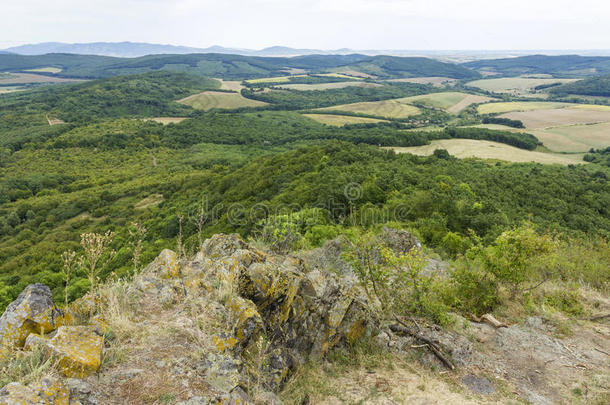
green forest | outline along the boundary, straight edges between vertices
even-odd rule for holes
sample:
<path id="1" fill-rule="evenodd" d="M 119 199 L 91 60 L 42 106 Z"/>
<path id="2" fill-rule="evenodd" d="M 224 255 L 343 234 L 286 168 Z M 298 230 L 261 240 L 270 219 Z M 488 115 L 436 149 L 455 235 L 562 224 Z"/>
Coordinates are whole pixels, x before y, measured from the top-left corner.
<path id="1" fill-rule="evenodd" d="M 153 72 L 68 85 L 60 85 L 0 96 L 0 305 L 3 309 L 32 281 L 49 285 L 58 299 L 64 293 L 61 252 L 78 249 L 81 233 L 115 231 L 112 247 L 117 253 L 102 271 L 102 277 L 129 275 L 133 270 L 130 230 L 135 222 L 148 229 L 143 239 L 142 262 L 147 263 L 164 248 L 174 248 L 179 240 L 191 252 L 198 242 L 197 214 L 204 202 L 207 212 L 204 236 L 231 231 L 256 240 L 273 222 L 280 230 L 287 226 L 297 237 L 293 249 L 317 247 L 335 236 L 361 230 L 375 230 L 384 225 L 412 230 L 431 252 L 452 261 L 477 244 L 490 245 L 503 233 L 527 221 L 540 232 L 550 232 L 584 247 L 610 236 L 610 170 L 607 164 L 607 151 L 591 151 L 588 165 L 548 165 L 455 158 L 442 149 L 427 158 L 384 150 L 378 146 L 423 146 L 434 140 L 457 138 L 493 140 L 531 151 L 541 146 L 537 138 L 529 134 L 478 128 L 459 128 L 453 125 L 456 120 L 482 122 L 472 108 L 455 118 L 430 108 L 419 120 L 435 116 L 445 126 L 440 130 L 407 130 L 413 123 L 396 121 L 335 127 L 323 125 L 301 115 L 299 110 L 359 101 L 381 100 L 439 91 L 427 85 L 400 83 L 370 88 L 266 93 L 244 90 L 243 95 L 269 102 L 269 106 L 255 109 L 198 111 L 174 101 L 206 90 L 220 89 L 220 81 L 182 73 Z M 75 274 L 69 286 L 70 299 L 77 299 L 90 287 L 84 274 Z M 184 117 L 184 122 L 165 125 L 146 119 L 157 117 Z M 390 59 L 383 63 L 385 69 L 403 69 Z M 607 274 L 595 282 L 599 285 L 609 282 Z M 47 118 L 62 120 L 61 124 L 49 125 Z M 356 184 L 353 197 L 345 191 Z M 501 122 L 517 128 L 519 123 Z"/>

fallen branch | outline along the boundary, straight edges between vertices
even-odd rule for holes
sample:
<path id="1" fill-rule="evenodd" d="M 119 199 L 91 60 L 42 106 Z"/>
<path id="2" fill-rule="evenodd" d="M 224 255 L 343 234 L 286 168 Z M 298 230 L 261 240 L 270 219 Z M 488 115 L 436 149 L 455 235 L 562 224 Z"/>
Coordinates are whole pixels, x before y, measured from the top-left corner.
<path id="1" fill-rule="evenodd" d="M 503 327 L 509 327 L 505 323 L 498 321 L 493 315 L 489 314 L 485 314 L 484 316 L 478 317 L 472 315 L 471 319 L 478 323 L 487 323 L 496 328 L 497 329 Z"/>
<path id="2" fill-rule="evenodd" d="M 592 317 L 587 318 L 587 320 L 592 321 L 594 321 L 604 319 L 610 317 L 610 313 L 608 314 L 597 315 Z"/>
<path id="3" fill-rule="evenodd" d="M 411 329 L 402 321 L 395 315 L 393 316 L 400 325 L 389 325 L 390 329 L 394 332 L 400 333 L 407 334 L 425 343 L 433 353 L 445 366 L 451 370 L 455 370 L 455 367 L 448 358 L 443 355 L 439 346 L 431 340 L 425 336 Z"/>

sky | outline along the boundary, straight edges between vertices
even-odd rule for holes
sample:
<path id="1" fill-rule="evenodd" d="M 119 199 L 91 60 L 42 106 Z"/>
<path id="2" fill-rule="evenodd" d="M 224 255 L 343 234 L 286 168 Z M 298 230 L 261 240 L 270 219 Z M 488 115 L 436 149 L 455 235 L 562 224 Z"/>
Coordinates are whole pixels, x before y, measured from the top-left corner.
<path id="1" fill-rule="evenodd" d="M 610 49 L 610 0 L 305 0 L 16 0 L 1 0 L 3 18 L 0 27 L 0 48 L 30 43 L 49 42 L 109 42 L 132 41 L 203 47 L 218 45 L 228 47 L 258 49 L 278 45 L 300 48 L 331 49 L 347 48 L 356 49 L 445 50 L 590 49 Z"/>

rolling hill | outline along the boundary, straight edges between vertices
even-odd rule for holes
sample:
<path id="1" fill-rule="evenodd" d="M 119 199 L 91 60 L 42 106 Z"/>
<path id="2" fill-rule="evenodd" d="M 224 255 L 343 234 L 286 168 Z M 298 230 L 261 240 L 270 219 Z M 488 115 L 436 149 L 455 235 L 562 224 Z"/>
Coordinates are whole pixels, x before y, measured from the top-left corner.
<path id="1" fill-rule="evenodd" d="M 462 64 L 462 66 L 479 71 L 489 71 L 506 76 L 516 76 L 526 74 L 547 74 L 559 76 L 592 76 L 598 74 L 603 74 L 610 73 L 610 57 L 594 56 L 564 55 L 558 56 L 535 55 L 521 57 L 486 60 L 480 60 Z"/>
<path id="2" fill-rule="evenodd" d="M 580 95 L 597 96 L 610 97 L 610 74 L 582 80 L 549 89 L 552 94 L 562 95 L 571 94 Z"/>
<path id="3" fill-rule="evenodd" d="M 477 78 L 481 76 L 476 72 L 458 65 L 436 61 L 431 59 L 410 57 L 370 56 L 357 54 L 345 55 L 314 55 L 291 57 L 259 57 L 213 53 L 208 54 L 162 55 L 152 55 L 135 58 L 119 58 L 103 56 L 64 54 L 51 54 L 35 56 L 29 55 L 0 55 L 0 71 L 18 72 L 23 70 L 47 67 L 53 67 L 63 69 L 57 75 L 61 77 L 86 78 L 101 78 L 127 74 L 143 73 L 158 70 L 181 72 L 230 79 L 243 79 L 285 75 L 287 69 L 294 68 L 317 72 L 339 69 L 369 73 L 381 78 L 395 78 L 421 76 L 442 76 L 461 79 Z"/>

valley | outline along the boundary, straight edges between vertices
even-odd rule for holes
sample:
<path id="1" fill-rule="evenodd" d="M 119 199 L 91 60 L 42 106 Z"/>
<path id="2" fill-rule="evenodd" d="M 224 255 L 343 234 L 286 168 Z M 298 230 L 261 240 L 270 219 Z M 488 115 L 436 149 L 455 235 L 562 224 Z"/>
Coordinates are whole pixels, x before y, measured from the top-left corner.
<path id="1" fill-rule="evenodd" d="M 607 403 L 608 297 L 610 282 L 610 104 L 604 95 L 606 57 L 532 56 L 451 63 L 430 58 L 355 54 L 266 57 L 219 53 L 150 55 L 131 58 L 67 54 L 26 55 L 0 54 L 0 103 L 0 306 L 8 318 L 38 295 L 55 317 L 49 329 L 29 330 L 33 316 L 23 314 L 23 331 L 0 321 L 0 381 L 32 391 L 41 375 L 61 382 L 71 372 L 84 389 L 66 394 L 104 403 L 208 404 L 212 400 L 279 404 L 368 403 Z M 65 350 L 59 339 L 71 330 L 90 337 L 97 363 L 84 365 L 82 357 L 55 370 L 44 353 Z"/>

